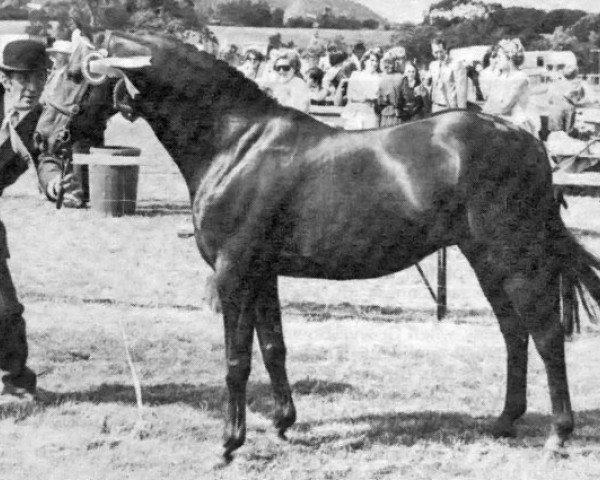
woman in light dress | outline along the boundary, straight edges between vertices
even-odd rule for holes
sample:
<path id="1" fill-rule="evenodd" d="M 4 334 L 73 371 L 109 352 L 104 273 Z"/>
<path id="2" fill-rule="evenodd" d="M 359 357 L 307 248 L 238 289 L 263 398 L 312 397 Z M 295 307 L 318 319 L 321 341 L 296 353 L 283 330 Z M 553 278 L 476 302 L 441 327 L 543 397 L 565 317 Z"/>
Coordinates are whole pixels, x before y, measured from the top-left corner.
<path id="1" fill-rule="evenodd" d="M 274 80 L 264 84 L 263 88 L 267 91 L 282 105 L 294 108 L 304 112 L 308 112 L 310 105 L 310 91 L 305 81 L 301 78 L 300 73 L 301 63 L 298 55 L 294 50 L 288 49 L 278 50 L 273 60 L 273 70 L 276 77 Z"/>
<path id="2" fill-rule="evenodd" d="M 508 120 L 536 136 L 539 129 L 539 120 L 528 112 L 528 107 L 530 91 L 529 80 L 526 74 L 519 69 L 524 60 L 524 49 L 519 39 L 501 40 L 498 45 L 495 61 L 496 76 L 490 85 L 487 100 L 482 109 L 486 113 L 502 117 Z"/>
<path id="3" fill-rule="evenodd" d="M 361 62 L 363 70 L 353 72 L 347 82 L 347 103 L 342 112 L 341 117 L 344 121 L 344 128 L 347 130 L 357 130 L 375 128 L 379 127 L 379 117 L 376 112 L 376 108 L 379 98 L 379 91 L 380 79 L 379 66 L 381 55 L 376 50 L 368 50 L 364 55 Z"/>

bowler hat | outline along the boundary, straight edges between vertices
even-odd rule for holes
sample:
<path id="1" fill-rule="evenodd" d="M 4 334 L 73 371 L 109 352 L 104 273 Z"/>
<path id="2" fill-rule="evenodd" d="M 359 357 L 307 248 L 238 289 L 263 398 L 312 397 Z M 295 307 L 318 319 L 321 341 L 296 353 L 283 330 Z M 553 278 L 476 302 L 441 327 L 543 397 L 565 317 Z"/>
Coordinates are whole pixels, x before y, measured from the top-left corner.
<path id="1" fill-rule="evenodd" d="M 2 49 L 0 60 L 0 69 L 8 71 L 34 71 L 49 69 L 50 62 L 44 45 L 40 42 L 27 39 L 21 39 L 6 43 Z"/>

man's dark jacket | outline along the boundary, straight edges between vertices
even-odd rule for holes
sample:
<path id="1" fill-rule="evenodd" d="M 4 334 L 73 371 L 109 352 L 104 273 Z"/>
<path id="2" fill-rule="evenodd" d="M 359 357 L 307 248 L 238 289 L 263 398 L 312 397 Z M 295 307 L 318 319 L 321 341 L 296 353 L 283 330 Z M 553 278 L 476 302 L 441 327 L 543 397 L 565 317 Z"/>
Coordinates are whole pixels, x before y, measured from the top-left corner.
<path id="1" fill-rule="evenodd" d="M 17 133 L 28 150 L 31 156 L 36 169 L 41 190 L 46 194 L 48 183 L 62 173 L 60 160 L 49 157 L 40 158 L 40 153 L 35 147 L 33 143 L 33 134 L 42 111 L 42 107 L 38 105 L 28 112 L 24 118 L 20 121 L 16 128 Z M 9 137 L 0 146 L 0 196 L 6 187 L 12 184 L 27 170 L 28 166 L 13 149 Z M 4 108 L 0 100 L 0 126 L 4 118 Z"/>

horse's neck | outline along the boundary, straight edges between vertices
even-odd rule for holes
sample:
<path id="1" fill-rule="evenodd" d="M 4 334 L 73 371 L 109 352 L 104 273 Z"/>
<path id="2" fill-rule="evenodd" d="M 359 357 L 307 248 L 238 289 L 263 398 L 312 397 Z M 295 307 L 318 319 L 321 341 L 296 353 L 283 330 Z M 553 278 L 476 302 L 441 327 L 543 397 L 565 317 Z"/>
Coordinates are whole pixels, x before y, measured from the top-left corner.
<path id="1" fill-rule="evenodd" d="M 162 97 L 147 105 L 142 115 L 150 125 L 159 140 L 176 163 L 185 180 L 192 198 L 203 176 L 218 155 L 235 144 L 256 122 L 256 113 L 243 106 L 229 105 L 226 110 L 221 108 L 218 102 L 205 111 L 198 109 L 193 99 L 188 99 L 176 102 Z"/>

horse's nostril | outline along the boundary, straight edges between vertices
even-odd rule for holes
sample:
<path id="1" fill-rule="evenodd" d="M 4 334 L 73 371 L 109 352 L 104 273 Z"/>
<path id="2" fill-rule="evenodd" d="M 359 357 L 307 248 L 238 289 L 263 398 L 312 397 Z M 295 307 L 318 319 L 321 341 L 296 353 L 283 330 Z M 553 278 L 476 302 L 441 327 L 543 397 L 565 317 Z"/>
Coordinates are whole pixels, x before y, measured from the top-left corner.
<path id="1" fill-rule="evenodd" d="M 33 135 L 33 141 L 35 146 L 40 150 L 44 142 L 44 139 L 42 135 L 39 131 L 35 131 Z"/>

